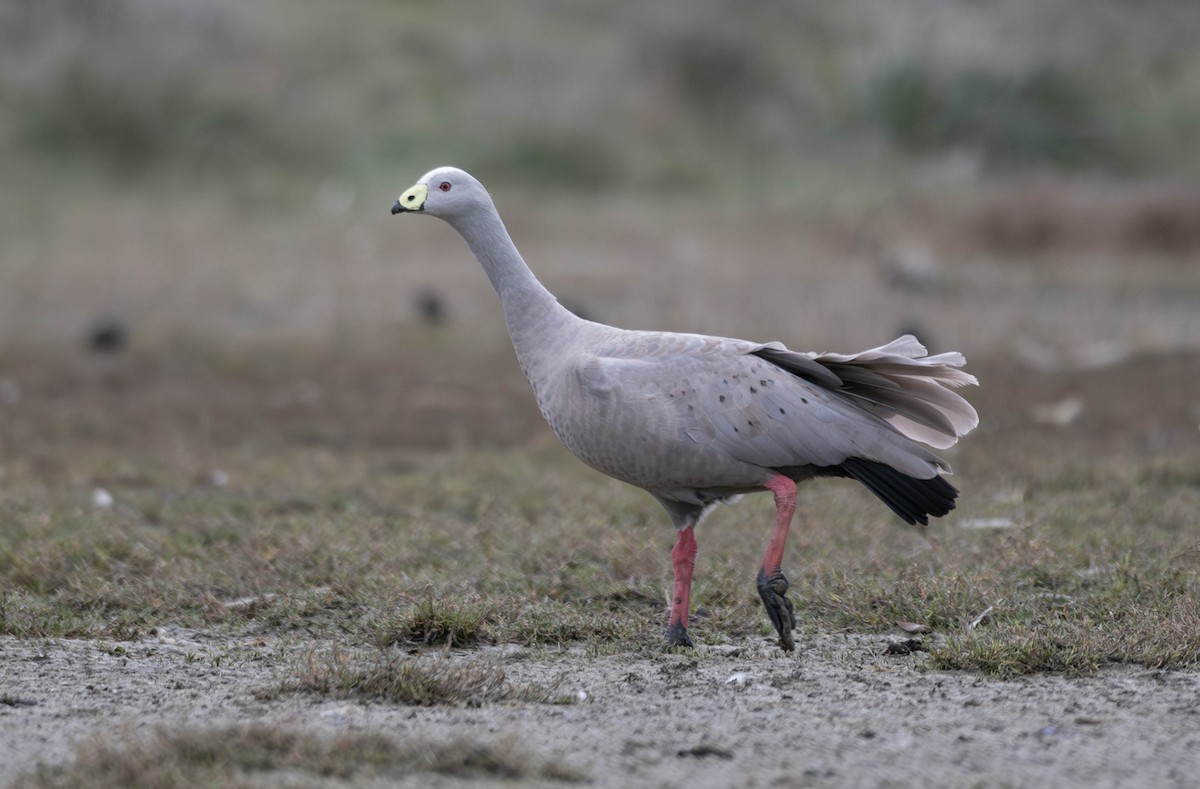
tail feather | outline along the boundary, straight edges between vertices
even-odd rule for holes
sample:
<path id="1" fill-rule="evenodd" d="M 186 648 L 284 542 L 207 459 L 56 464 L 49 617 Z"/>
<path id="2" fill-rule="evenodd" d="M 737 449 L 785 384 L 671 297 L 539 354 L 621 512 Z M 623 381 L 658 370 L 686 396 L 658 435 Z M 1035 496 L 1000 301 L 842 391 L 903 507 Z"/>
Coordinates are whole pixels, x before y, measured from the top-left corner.
<path id="1" fill-rule="evenodd" d="M 857 458 L 849 458 L 838 467 L 840 472 L 859 481 L 865 485 L 900 517 L 910 524 L 928 525 L 928 516 L 941 517 L 954 509 L 958 490 L 941 476 L 936 476 L 929 479 L 919 479 L 902 473 L 884 463 Z"/>

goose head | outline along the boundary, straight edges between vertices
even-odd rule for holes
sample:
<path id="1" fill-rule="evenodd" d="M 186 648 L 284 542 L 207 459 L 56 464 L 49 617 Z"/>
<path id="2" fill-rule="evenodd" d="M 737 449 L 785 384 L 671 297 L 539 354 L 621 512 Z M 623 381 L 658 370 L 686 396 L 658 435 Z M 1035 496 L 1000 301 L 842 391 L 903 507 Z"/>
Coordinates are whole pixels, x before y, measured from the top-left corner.
<path id="1" fill-rule="evenodd" d="M 393 215 L 401 213 L 421 213 L 449 220 L 461 218 L 477 211 L 489 209 L 492 205 L 492 200 L 480 182 L 465 171 L 452 167 L 439 167 L 425 174 L 412 186 L 401 194 L 390 210 Z"/>

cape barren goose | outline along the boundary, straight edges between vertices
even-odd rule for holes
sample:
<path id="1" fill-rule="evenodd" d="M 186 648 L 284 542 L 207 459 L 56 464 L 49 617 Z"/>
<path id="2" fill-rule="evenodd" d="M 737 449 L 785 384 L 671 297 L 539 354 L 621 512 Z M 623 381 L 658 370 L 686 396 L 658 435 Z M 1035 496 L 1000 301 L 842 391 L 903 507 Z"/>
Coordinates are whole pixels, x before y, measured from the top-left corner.
<path id="1" fill-rule="evenodd" d="M 507 326 L 521 368 L 551 429 L 569 450 L 591 467 L 649 492 L 663 505 L 678 530 L 673 552 L 674 588 L 665 635 L 669 645 L 691 645 L 688 629 L 689 599 L 697 546 L 694 528 L 716 504 L 749 492 L 768 490 L 775 496 L 775 524 L 757 575 L 757 588 L 784 650 L 792 650 L 795 619 L 781 565 L 799 482 L 822 475 L 858 479 L 910 525 L 948 513 L 959 492 L 941 476 L 951 471 L 945 462 L 916 442 L 945 449 L 978 424 L 977 412 L 953 390 L 977 380 L 960 369 L 965 359 L 958 352 L 927 356 L 925 348 L 911 335 L 859 354 L 801 353 L 774 342 L 763 343 L 694 334 L 625 330 L 585 320 L 571 313 L 537 280 L 519 254 L 483 185 L 463 170 L 443 166 L 428 173 L 396 200 L 391 213 L 417 213 L 443 218 L 464 238 L 500 297 Z"/>

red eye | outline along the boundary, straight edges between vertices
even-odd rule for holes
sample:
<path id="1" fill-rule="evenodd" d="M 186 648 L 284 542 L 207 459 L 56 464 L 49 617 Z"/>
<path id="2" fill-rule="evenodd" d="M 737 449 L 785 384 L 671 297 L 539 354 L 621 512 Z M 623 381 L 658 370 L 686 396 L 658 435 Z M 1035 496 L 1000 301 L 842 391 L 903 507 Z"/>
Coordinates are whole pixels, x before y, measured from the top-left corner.
<path id="1" fill-rule="evenodd" d="M 441 182 L 438 187 L 441 191 L 446 192 L 450 191 L 452 187 L 451 183 L 447 182 Z"/>

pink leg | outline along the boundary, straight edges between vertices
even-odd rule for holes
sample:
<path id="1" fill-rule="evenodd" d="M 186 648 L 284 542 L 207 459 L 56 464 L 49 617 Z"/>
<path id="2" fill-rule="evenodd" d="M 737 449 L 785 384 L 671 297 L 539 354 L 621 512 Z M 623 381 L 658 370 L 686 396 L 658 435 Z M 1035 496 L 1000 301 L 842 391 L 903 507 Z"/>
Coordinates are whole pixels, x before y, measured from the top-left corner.
<path id="1" fill-rule="evenodd" d="M 694 524 L 690 523 L 677 530 L 677 541 L 672 553 L 674 573 L 674 583 L 669 622 L 667 626 L 666 637 L 670 646 L 691 646 L 692 642 L 687 632 L 691 587 L 697 551 L 697 545 L 694 532 Z"/>
<path id="2" fill-rule="evenodd" d="M 769 576 L 780 571 L 784 552 L 792 518 L 795 510 L 797 486 L 790 478 L 779 475 L 774 477 L 765 486 L 774 494 L 776 513 L 775 525 L 762 561 L 760 569 L 763 574 Z"/>
<path id="3" fill-rule="evenodd" d="M 767 612 L 780 637 L 780 646 L 787 652 L 795 648 L 791 632 L 795 625 L 794 610 L 791 601 L 785 597 L 789 585 L 781 569 L 782 561 L 791 522 L 796 506 L 796 483 L 783 475 L 775 475 L 765 485 L 774 495 L 776 510 L 775 524 L 758 573 L 757 586 Z"/>

